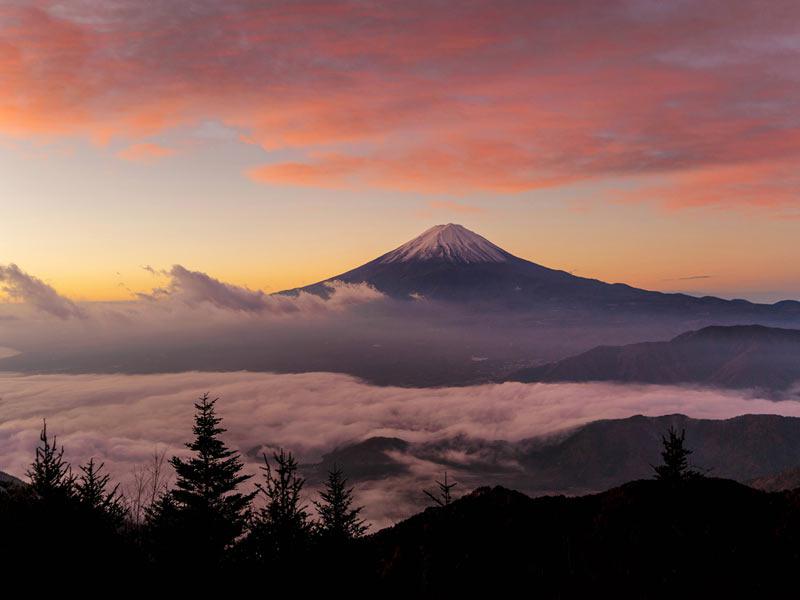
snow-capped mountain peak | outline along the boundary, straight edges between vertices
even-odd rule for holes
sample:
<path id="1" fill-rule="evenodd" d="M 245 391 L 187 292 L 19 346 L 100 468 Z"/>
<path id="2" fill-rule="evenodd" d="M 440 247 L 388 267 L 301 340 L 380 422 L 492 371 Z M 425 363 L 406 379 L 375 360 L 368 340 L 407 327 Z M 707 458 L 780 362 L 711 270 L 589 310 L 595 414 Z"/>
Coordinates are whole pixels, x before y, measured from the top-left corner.
<path id="1" fill-rule="evenodd" d="M 380 263 L 390 263 L 439 260 L 455 263 L 505 263 L 511 255 L 481 236 L 460 225 L 451 223 L 444 225 L 438 225 L 429 229 L 416 238 L 380 258 Z"/>

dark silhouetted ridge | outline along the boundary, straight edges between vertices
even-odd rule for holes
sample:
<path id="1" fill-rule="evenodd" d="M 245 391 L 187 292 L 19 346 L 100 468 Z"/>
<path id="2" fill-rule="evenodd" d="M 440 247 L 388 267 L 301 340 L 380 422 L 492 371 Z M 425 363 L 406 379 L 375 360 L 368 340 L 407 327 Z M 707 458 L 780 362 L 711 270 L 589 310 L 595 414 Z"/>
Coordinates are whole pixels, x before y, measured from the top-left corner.
<path id="1" fill-rule="evenodd" d="M 619 346 L 599 346 L 581 354 L 552 363 L 519 371 L 508 379 L 528 382 L 607 381 L 661 384 L 697 384 L 738 389 L 754 388 L 762 390 L 783 391 L 800 379 L 800 330 L 765 327 L 758 325 L 737 325 L 733 326 L 712 326 L 682 334 L 667 342 L 648 342 Z"/>

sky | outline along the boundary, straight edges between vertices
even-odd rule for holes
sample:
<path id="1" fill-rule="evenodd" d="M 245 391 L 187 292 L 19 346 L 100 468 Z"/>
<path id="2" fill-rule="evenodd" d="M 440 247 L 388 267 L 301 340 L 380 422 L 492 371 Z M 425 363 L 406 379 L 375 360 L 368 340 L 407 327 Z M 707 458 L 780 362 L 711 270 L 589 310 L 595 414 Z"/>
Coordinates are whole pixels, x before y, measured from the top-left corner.
<path id="1" fill-rule="evenodd" d="M 146 265 L 164 270 L 176 263 L 249 288 L 275 291 L 327 278 L 378 256 L 438 223 L 459 222 L 518 256 L 580 275 L 656 289 L 772 301 L 800 297 L 800 168 L 800 4 L 793 1 L 660 1 L 476 2 L 461 0 L 386 2 L 196 0 L 142 3 L 137 0 L 0 1 L 0 265 L 17 264 L 73 300 L 117 300 L 154 286 Z"/>

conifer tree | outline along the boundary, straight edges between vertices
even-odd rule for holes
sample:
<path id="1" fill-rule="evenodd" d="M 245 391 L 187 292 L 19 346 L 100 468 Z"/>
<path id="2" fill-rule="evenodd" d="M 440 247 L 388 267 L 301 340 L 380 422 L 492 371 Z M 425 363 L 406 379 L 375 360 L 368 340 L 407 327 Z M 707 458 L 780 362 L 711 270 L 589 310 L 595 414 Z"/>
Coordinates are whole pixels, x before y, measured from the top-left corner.
<path id="1" fill-rule="evenodd" d="M 192 523 L 187 523 L 186 513 L 178 505 L 171 490 L 167 490 L 159 495 L 153 502 L 144 508 L 144 527 L 142 540 L 152 559 L 155 563 L 173 560 L 176 556 L 180 561 L 189 560 L 191 556 L 185 556 L 185 549 L 188 544 L 188 540 L 184 539 L 185 531 Z"/>
<path id="2" fill-rule="evenodd" d="M 427 490 L 423 490 L 423 493 L 438 506 L 445 507 L 449 505 L 452 501 L 452 489 L 457 486 L 456 482 L 448 483 L 448 475 L 445 471 L 443 483 L 437 480 L 435 482 L 438 488 L 438 492 L 434 493 Z"/>
<path id="3" fill-rule="evenodd" d="M 122 497 L 119 491 L 119 483 L 109 490 L 110 474 L 103 473 L 104 463 L 95 464 L 94 458 L 90 458 L 87 464 L 79 467 L 82 472 L 75 484 L 75 492 L 80 505 L 108 520 L 110 524 L 117 526 L 121 524 L 125 516 L 126 512 Z"/>
<path id="4" fill-rule="evenodd" d="M 253 527 L 252 542 L 256 545 L 255 553 L 263 561 L 274 560 L 286 564 L 294 560 L 306 547 L 310 537 L 312 525 L 309 520 L 306 506 L 302 504 L 301 493 L 305 480 L 297 474 L 298 467 L 295 456 L 281 448 L 278 452 L 273 453 L 274 469 L 265 453 L 263 456 L 265 465 L 261 467 L 265 481 L 256 485 L 265 498 L 266 504 L 257 514 Z"/>
<path id="5" fill-rule="evenodd" d="M 693 451 L 685 447 L 685 430 L 681 430 L 680 435 L 675 428 L 670 425 L 666 435 L 662 435 L 663 449 L 661 453 L 663 464 L 654 467 L 656 479 L 672 483 L 676 483 L 702 476 L 699 472 L 690 467 L 688 459 Z"/>
<path id="6" fill-rule="evenodd" d="M 353 507 L 353 488 L 348 488 L 342 469 L 335 465 L 329 473 L 324 490 L 320 492 L 320 500 L 313 502 L 320 517 L 319 528 L 320 535 L 329 540 L 336 542 L 342 542 L 361 537 L 367 531 L 368 527 L 360 516 L 363 507 Z"/>
<path id="7" fill-rule="evenodd" d="M 43 425 L 40 434 L 40 445 L 36 448 L 34 461 L 27 472 L 32 487 L 38 496 L 46 500 L 53 499 L 66 499 L 72 497 L 74 490 L 75 479 L 72 473 L 70 465 L 63 459 L 64 451 L 63 445 L 59 450 L 57 443 L 57 436 L 53 437 L 52 441 L 48 438 L 46 420 L 43 420 Z"/>
<path id="8" fill-rule="evenodd" d="M 229 449 L 219 436 L 227 430 L 220 428 L 221 418 L 216 416 L 215 405 L 217 399 L 211 400 L 206 392 L 195 404 L 194 440 L 185 445 L 194 453 L 189 459 L 173 457 L 170 461 L 176 472 L 177 478 L 169 499 L 163 499 L 153 512 L 155 518 L 165 513 L 158 508 L 169 507 L 170 520 L 175 520 L 183 531 L 184 541 L 192 546 L 189 550 L 201 560 L 208 562 L 218 562 L 225 550 L 243 533 L 248 518 L 250 503 L 256 492 L 247 494 L 236 491 L 252 475 L 242 474 L 243 464 L 239 453 Z"/>

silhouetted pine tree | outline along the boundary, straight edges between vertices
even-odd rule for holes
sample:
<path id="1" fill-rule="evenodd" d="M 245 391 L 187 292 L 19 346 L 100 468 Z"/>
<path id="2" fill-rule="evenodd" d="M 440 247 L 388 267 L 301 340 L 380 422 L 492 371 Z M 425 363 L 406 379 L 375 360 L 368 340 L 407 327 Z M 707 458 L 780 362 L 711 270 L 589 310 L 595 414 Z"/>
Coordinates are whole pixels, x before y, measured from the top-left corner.
<path id="1" fill-rule="evenodd" d="M 266 503 L 254 519 L 249 547 L 249 551 L 255 559 L 261 562 L 277 562 L 285 568 L 291 567 L 308 548 L 312 528 L 305 505 L 301 501 L 301 492 L 305 482 L 297 473 L 297 461 L 291 453 L 281 449 L 272 455 L 276 467 L 271 466 L 268 457 L 264 453 L 263 484 L 257 484 L 258 490 L 265 496 Z"/>
<path id="2" fill-rule="evenodd" d="M 109 490 L 110 474 L 103 473 L 104 463 L 96 464 L 92 457 L 87 464 L 79 466 L 82 473 L 78 478 L 75 484 L 76 497 L 81 505 L 108 520 L 109 524 L 116 526 L 121 525 L 126 515 L 126 511 L 121 494 L 119 492 L 119 483 Z"/>
<path id="3" fill-rule="evenodd" d="M 456 482 L 448 483 L 448 475 L 446 471 L 444 474 L 444 482 L 435 481 L 439 489 L 437 493 L 434 493 L 427 490 L 423 490 L 423 493 L 438 506 L 443 507 L 448 506 L 452 501 L 452 489 L 457 486 Z"/>
<path id="4" fill-rule="evenodd" d="M 182 547 L 184 559 L 209 566 L 219 564 L 225 551 L 244 531 L 248 519 L 250 503 L 255 494 L 245 494 L 235 491 L 252 476 L 241 473 L 243 466 L 239 453 L 229 449 L 219 436 L 226 431 L 219 426 L 221 420 L 215 413 L 216 399 L 210 400 L 208 394 L 203 394 L 195 405 L 194 440 L 185 445 L 195 454 L 187 459 L 173 457 L 170 461 L 177 474 L 175 488 L 159 500 L 150 512 L 151 527 L 155 535 L 154 543 L 162 549 Z"/>
<path id="5" fill-rule="evenodd" d="M 191 557 L 192 551 L 188 557 L 183 553 L 191 541 L 184 537 L 190 524 L 178 505 L 171 490 L 166 490 L 144 509 L 144 525 L 142 533 L 142 544 L 149 556 L 149 560 L 161 567 L 167 567 L 170 562 L 187 562 Z"/>
<path id="6" fill-rule="evenodd" d="M 43 420 L 43 425 L 40 434 L 40 445 L 36 448 L 34 461 L 27 472 L 32 487 L 38 496 L 45 500 L 52 499 L 62 500 L 72 497 L 74 492 L 75 478 L 72 473 L 70 465 L 63 459 L 64 451 L 63 445 L 59 450 L 57 443 L 57 437 L 53 436 L 52 443 L 48 437 L 46 420 Z"/>
<path id="7" fill-rule="evenodd" d="M 654 467 L 656 479 L 672 483 L 680 482 L 694 478 L 701 477 L 700 473 L 689 466 L 688 458 L 693 451 L 685 447 L 685 430 L 681 430 L 680 435 L 675 428 L 670 425 L 666 435 L 662 435 L 663 449 L 661 453 L 663 464 Z"/>
<path id="8" fill-rule="evenodd" d="M 367 531 L 368 527 L 360 516 L 363 507 L 353 507 L 353 488 L 347 488 L 347 481 L 341 469 L 334 464 L 333 470 L 329 471 L 324 490 L 320 494 L 320 500 L 313 502 L 320 516 L 318 531 L 322 537 L 334 542 L 344 542 L 361 537 Z"/>
<path id="9" fill-rule="evenodd" d="M 58 572 L 72 575 L 89 565 L 98 572 L 108 574 L 135 560 L 135 554 L 123 534 L 121 526 L 122 517 L 115 523 L 107 519 L 106 509 L 112 515 L 120 504 L 115 490 L 108 491 L 108 478 L 93 461 L 81 468 L 82 476 L 76 479 L 64 457 L 64 448 L 58 446 L 56 437 L 49 438 L 45 421 L 40 434 L 40 444 L 36 449 L 35 458 L 28 472 L 31 482 L 30 490 L 32 499 L 18 516 L 26 523 L 23 528 L 32 540 L 60 540 L 68 544 L 68 550 L 59 554 L 59 558 L 47 570 L 54 577 Z M 21 552 L 25 552 L 26 545 L 17 545 Z M 27 557 L 39 551 L 32 548 Z"/>

